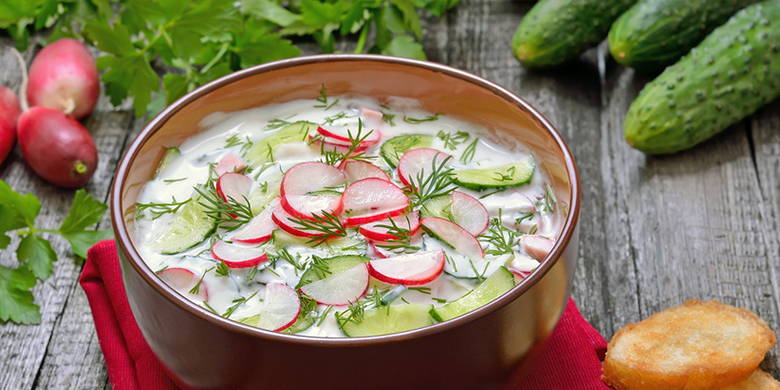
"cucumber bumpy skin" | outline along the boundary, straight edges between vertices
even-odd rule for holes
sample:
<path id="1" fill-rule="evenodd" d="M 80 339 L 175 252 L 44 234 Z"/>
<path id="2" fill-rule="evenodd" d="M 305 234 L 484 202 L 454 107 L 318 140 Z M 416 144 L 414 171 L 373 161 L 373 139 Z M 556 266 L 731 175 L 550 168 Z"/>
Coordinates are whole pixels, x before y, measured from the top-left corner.
<path id="1" fill-rule="evenodd" d="M 720 132 L 780 95 L 780 0 L 770 0 L 743 9 L 733 16 L 727 23 L 713 31 L 705 40 L 677 63 L 669 67 L 657 78 L 645 86 L 629 109 L 624 125 L 624 136 L 631 146 L 649 154 L 666 154 L 688 149 Z"/>
<path id="2" fill-rule="evenodd" d="M 737 11 L 760 0 L 642 0 L 620 16 L 611 27 L 608 37 L 610 50 L 615 60 L 621 64 L 649 71 L 661 69 L 675 61 L 698 43 L 711 31 L 722 24 Z"/>
<path id="3" fill-rule="evenodd" d="M 611 24 L 618 16 L 636 2 L 636 0 L 541 0 L 526 14 L 515 33 L 512 43 L 513 53 L 525 67 L 544 67 L 557 65 L 577 56 L 587 48 L 596 44 L 606 37 Z"/>

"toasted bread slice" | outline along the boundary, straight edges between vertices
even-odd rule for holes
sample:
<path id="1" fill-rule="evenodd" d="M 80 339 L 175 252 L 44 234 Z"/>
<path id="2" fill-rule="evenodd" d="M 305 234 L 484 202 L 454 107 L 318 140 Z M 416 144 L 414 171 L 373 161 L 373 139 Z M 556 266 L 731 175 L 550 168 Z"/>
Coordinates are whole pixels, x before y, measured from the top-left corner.
<path id="1" fill-rule="evenodd" d="M 767 352 L 776 342 L 775 335 L 765 322 L 749 310 L 735 307 L 714 301 L 701 301 L 691 300 L 680 305 L 657 313 L 640 322 L 628 325 L 616 333 L 609 344 L 604 364 L 604 381 L 618 390 L 690 390 L 719 389 L 743 381 L 755 371 Z"/>
<path id="2" fill-rule="evenodd" d="M 727 387 L 721 390 L 780 390 L 780 383 L 769 374 L 759 369 L 758 369 L 747 379 L 737 384 Z"/>

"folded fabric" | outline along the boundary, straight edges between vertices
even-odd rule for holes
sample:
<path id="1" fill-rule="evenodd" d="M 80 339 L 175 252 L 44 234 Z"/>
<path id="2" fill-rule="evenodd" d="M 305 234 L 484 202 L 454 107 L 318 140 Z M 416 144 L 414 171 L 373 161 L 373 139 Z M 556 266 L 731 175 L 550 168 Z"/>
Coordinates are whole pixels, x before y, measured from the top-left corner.
<path id="1" fill-rule="evenodd" d="M 98 243 L 90 249 L 85 266 L 80 277 L 80 283 L 86 294 L 91 308 L 100 345 L 104 355 L 110 381 L 115 390 L 172 390 L 177 388 L 144 339 L 130 309 L 121 277 L 116 245 L 112 239 Z M 534 358 L 529 371 L 512 383 L 512 389 L 547 390 L 557 389 L 576 390 L 605 390 L 609 388 L 601 382 L 601 360 L 606 349 L 606 342 L 596 330 L 581 316 L 574 302 L 570 300 L 561 319 L 554 332 L 543 348 Z"/>

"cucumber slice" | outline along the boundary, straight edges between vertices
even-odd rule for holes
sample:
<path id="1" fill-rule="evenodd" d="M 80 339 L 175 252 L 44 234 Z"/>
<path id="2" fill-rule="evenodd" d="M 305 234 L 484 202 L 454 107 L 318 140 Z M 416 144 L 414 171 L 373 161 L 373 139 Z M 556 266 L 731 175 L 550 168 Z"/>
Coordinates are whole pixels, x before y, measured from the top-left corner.
<path id="1" fill-rule="evenodd" d="M 302 332 L 306 330 L 312 326 L 315 322 L 315 317 L 309 314 L 303 315 L 298 317 L 296 321 L 288 328 L 283 330 L 282 333 L 294 334 Z"/>
<path id="2" fill-rule="evenodd" d="M 309 133 L 316 125 L 310 122 L 300 121 L 289 125 L 253 143 L 244 156 L 250 167 L 256 167 L 264 163 L 273 161 L 273 151 L 278 145 L 296 142 L 305 142 Z"/>
<path id="3" fill-rule="evenodd" d="M 360 337 L 396 333 L 424 327 L 433 324 L 433 320 L 429 313 L 432 309 L 432 305 L 412 304 L 401 304 L 397 305 L 385 306 L 365 311 L 361 322 L 348 321 L 340 325 L 343 332 L 349 337 Z"/>
<path id="4" fill-rule="evenodd" d="M 367 242 L 354 233 L 350 233 L 345 237 L 329 240 L 319 246 L 326 249 L 333 254 L 342 254 L 347 253 L 351 254 L 362 255 L 366 253 L 368 249 Z M 306 242 L 310 239 L 304 237 L 300 237 L 292 235 L 281 229 L 273 230 L 272 237 L 274 246 L 278 249 L 293 245 L 312 246 Z"/>
<path id="5" fill-rule="evenodd" d="M 172 161 L 177 157 L 181 155 L 181 150 L 177 147 L 167 147 L 161 160 L 155 172 L 155 178 L 160 176 L 161 172 L 163 172 L 165 168 L 169 166 Z"/>
<path id="6" fill-rule="evenodd" d="M 292 245 L 299 245 L 306 246 L 307 238 L 295 236 L 281 229 L 277 229 L 272 232 L 272 238 L 274 245 L 277 249 L 283 248 Z"/>
<path id="7" fill-rule="evenodd" d="M 433 137 L 429 135 L 419 134 L 407 134 L 394 137 L 384 142 L 380 149 L 380 154 L 383 158 L 392 168 L 396 167 L 401 156 L 407 151 L 413 149 L 430 147 L 432 143 Z"/>
<path id="8" fill-rule="evenodd" d="M 279 196 L 281 176 L 279 176 L 278 180 L 271 180 L 267 181 L 265 186 L 260 185 L 254 186 L 252 190 L 247 196 L 253 215 L 257 215 L 265 209 L 273 200 Z"/>
<path id="9" fill-rule="evenodd" d="M 452 221 L 454 218 L 451 211 L 452 201 L 451 195 L 442 195 L 429 199 L 423 203 L 420 209 L 420 217 L 437 217 L 447 219 Z"/>
<path id="10" fill-rule="evenodd" d="M 162 235 L 153 243 L 153 247 L 165 255 L 169 255 L 179 253 L 191 248 L 205 240 L 216 228 L 216 224 L 213 218 L 206 213 L 205 208 L 199 203 L 200 197 L 194 197 L 177 212 L 173 220 Z"/>
<path id="11" fill-rule="evenodd" d="M 350 255 L 343 255 L 324 259 L 326 267 L 330 274 L 323 274 L 317 269 L 310 267 L 304 273 L 301 278 L 299 283 L 299 287 L 309 283 L 311 283 L 337 273 L 348 270 L 359 264 L 368 262 L 370 259 L 364 256 Z"/>
<path id="12" fill-rule="evenodd" d="M 444 269 L 445 273 L 456 278 L 473 280 L 479 278 L 483 275 L 491 275 L 498 271 L 511 257 L 510 255 L 503 255 L 499 257 L 487 256 L 483 258 L 471 258 L 457 254 L 449 254 L 446 259 Z"/>
<path id="13" fill-rule="evenodd" d="M 478 308 L 492 301 L 511 289 L 515 284 L 514 277 L 512 273 L 504 267 L 500 267 L 499 269 L 474 289 L 465 295 L 445 305 L 431 309 L 430 313 L 433 318 L 441 322 L 460 316 Z"/>
<path id="14" fill-rule="evenodd" d="M 533 160 L 529 158 L 527 161 L 520 161 L 496 167 L 483 169 L 473 169 L 455 170 L 453 178 L 455 183 L 463 187 L 475 190 L 494 189 L 500 189 L 523 185 L 529 183 L 532 177 L 535 169 Z"/>

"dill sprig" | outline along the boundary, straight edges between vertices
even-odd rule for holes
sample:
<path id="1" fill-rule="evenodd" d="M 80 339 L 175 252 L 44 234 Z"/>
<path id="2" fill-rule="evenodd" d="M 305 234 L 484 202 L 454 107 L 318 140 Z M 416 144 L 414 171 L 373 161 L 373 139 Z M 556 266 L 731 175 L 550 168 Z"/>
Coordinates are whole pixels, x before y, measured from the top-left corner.
<path id="1" fill-rule="evenodd" d="M 403 117 L 404 122 L 411 124 L 417 124 L 438 120 L 439 118 L 442 114 L 438 113 L 425 117 L 421 118 L 418 118 L 406 116 Z"/>
<path id="2" fill-rule="evenodd" d="M 325 125 L 331 125 L 337 120 L 347 118 L 347 113 L 342 111 L 336 114 L 327 117 L 323 119 L 322 124 Z"/>
<path id="3" fill-rule="evenodd" d="M 463 164 L 467 164 L 471 162 L 474 157 L 479 138 L 475 138 L 464 150 L 460 158 L 460 160 Z"/>
<path id="4" fill-rule="evenodd" d="M 200 287 L 207 273 L 216 268 L 212 266 L 203 272 L 197 283 L 189 290 L 189 293 L 195 295 L 199 293 Z"/>
<path id="5" fill-rule="evenodd" d="M 453 151 L 462 143 L 469 139 L 470 135 L 466 132 L 462 131 L 457 131 L 456 133 L 448 132 L 441 130 L 437 132 L 437 137 L 444 142 L 444 146 L 449 149 Z"/>
<path id="6" fill-rule="evenodd" d="M 411 245 L 412 234 L 410 230 L 400 226 L 391 218 L 387 219 L 391 224 L 384 224 L 376 225 L 376 227 L 387 229 L 388 234 L 394 237 L 385 241 L 382 243 L 375 243 L 374 245 L 381 248 L 392 250 L 395 252 L 400 248 L 402 253 L 410 253 L 418 251 L 422 248 L 418 246 Z M 409 220 L 407 215 L 406 217 L 407 226 L 411 226 L 411 222 Z"/>
<path id="7" fill-rule="evenodd" d="M 165 179 L 162 181 L 167 184 L 174 183 L 186 180 L 186 178 L 182 177 L 183 178 Z"/>
<path id="8" fill-rule="evenodd" d="M 205 213 L 215 220 L 216 224 L 220 227 L 229 230 L 233 230 L 252 219 L 254 217 L 249 200 L 244 195 L 240 200 L 229 196 L 227 202 L 216 194 L 216 173 L 212 168 L 209 177 L 204 185 L 194 187 L 195 191 L 201 196 L 198 202 L 204 209 Z"/>
<path id="9" fill-rule="evenodd" d="M 498 255 L 513 253 L 515 248 L 519 243 L 519 236 L 518 232 L 503 225 L 502 220 L 502 210 L 499 209 L 498 217 L 492 218 L 488 230 L 480 236 L 480 240 L 489 244 L 493 247 L 485 251 L 487 254 Z"/>
<path id="10" fill-rule="evenodd" d="M 469 259 L 469 264 L 471 269 L 474 274 L 476 279 L 480 282 L 484 281 L 486 279 L 485 274 L 487 270 L 489 264 L 487 261 L 482 271 L 481 272 L 477 270 L 475 265 L 474 264 L 472 259 Z"/>
<path id="11" fill-rule="evenodd" d="M 383 300 L 384 294 L 378 290 L 376 286 L 374 286 L 372 292 L 366 295 L 365 299 L 356 302 L 347 307 L 346 311 L 339 313 L 340 312 L 335 313 L 336 319 L 340 326 L 342 327 L 349 322 L 358 323 L 362 322 L 365 315 L 366 309 L 384 307 L 390 310 L 390 306 L 386 305 Z"/>
<path id="12" fill-rule="evenodd" d="M 549 213 L 555 211 L 557 204 L 557 200 L 551 186 L 547 183 L 545 190 L 544 196 L 542 200 L 537 204 L 538 207 L 541 206 L 541 211 Z"/>
<path id="13" fill-rule="evenodd" d="M 172 201 L 168 203 L 159 202 L 141 203 L 136 203 L 136 218 L 140 219 L 144 217 L 146 212 L 150 214 L 154 220 L 166 214 L 175 213 L 183 206 L 189 202 L 191 198 L 178 203 L 173 196 L 171 197 Z"/>
<path id="14" fill-rule="evenodd" d="M 321 104 L 314 105 L 314 108 L 323 108 L 324 110 L 328 110 L 338 103 L 339 99 L 330 99 L 327 93 L 326 85 L 322 84 L 320 89 L 319 96 L 315 99 Z"/>
<path id="15" fill-rule="evenodd" d="M 254 293 L 247 297 L 242 297 L 235 299 L 231 302 L 234 304 L 230 306 L 222 315 L 222 317 L 226 318 L 230 318 L 231 315 L 242 305 L 254 297 L 257 293 L 257 291 L 254 292 Z"/>
<path id="16" fill-rule="evenodd" d="M 343 148 L 335 147 L 328 148 L 323 141 L 323 137 L 318 135 L 311 138 L 311 142 L 320 142 L 320 151 L 323 157 L 323 162 L 327 164 L 336 166 L 342 161 L 348 159 L 368 162 L 376 157 L 374 156 L 368 156 L 364 151 L 360 151 L 361 145 L 374 131 L 370 130 L 364 134 L 364 129 L 362 120 L 358 118 L 358 127 L 357 131 L 354 135 L 351 130 L 347 130 L 347 133 L 350 145 L 348 146 L 346 151 L 339 151 Z"/>
<path id="17" fill-rule="evenodd" d="M 306 244 L 317 246 L 334 237 L 346 237 L 347 233 L 346 228 L 338 217 L 324 210 L 321 214 L 314 214 L 312 219 L 301 218 L 292 216 L 287 219 L 295 224 L 296 228 L 314 236 L 308 240 Z"/>
<path id="18" fill-rule="evenodd" d="M 432 161 L 430 173 L 422 170 L 414 177 L 409 177 L 410 185 L 405 187 L 406 191 L 415 198 L 412 206 L 420 205 L 430 199 L 438 196 L 447 195 L 457 188 L 453 181 L 453 169 L 447 166 L 452 156 L 445 157 L 441 162 L 437 164 L 437 154 Z"/>
<path id="19" fill-rule="evenodd" d="M 215 273 L 219 276 L 226 277 L 230 275 L 231 271 L 229 267 L 223 262 L 225 261 L 219 261 L 215 268 Z"/>
<path id="20" fill-rule="evenodd" d="M 240 145 L 244 142 L 243 141 L 238 134 L 233 134 L 225 140 L 225 148 L 228 148 Z"/>
<path id="21" fill-rule="evenodd" d="M 394 120 L 396 115 L 394 114 L 390 114 L 385 112 L 381 112 L 382 114 L 382 119 L 383 121 L 391 126 L 396 126 L 395 122 Z"/>
<path id="22" fill-rule="evenodd" d="M 316 255 L 312 255 L 306 270 L 307 272 L 311 271 L 314 276 L 313 278 L 301 278 L 301 279 L 296 287 L 296 289 L 301 287 L 314 281 L 315 280 L 320 280 L 330 276 L 332 272 L 328 263 L 328 259 L 323 258 Z"/>
<path id="23" fill-rule="evenodd" d="M 265 127 L 265 130 L 273 130 L 290 125 L 295 122 L 290 121 L 288 120 L 292 118 L 297 114 L 293 114 L 285 118 L 277 118 L 269 120 Z"/>

